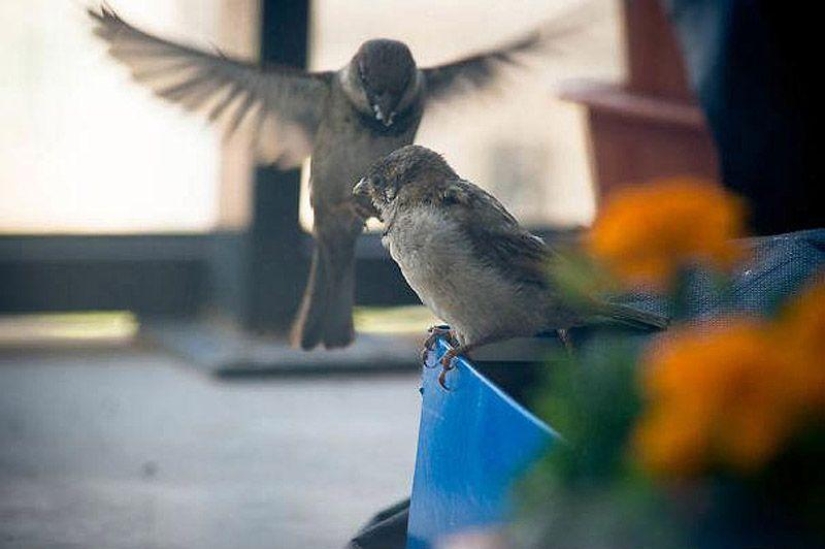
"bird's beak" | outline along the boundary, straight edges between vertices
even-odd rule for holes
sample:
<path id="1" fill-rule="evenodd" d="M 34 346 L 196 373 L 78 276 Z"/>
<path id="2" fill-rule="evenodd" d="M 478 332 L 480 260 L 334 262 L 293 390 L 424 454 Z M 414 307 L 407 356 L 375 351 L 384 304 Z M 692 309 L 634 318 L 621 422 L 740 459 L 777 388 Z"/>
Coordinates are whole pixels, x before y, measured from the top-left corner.
<path id="1" fill-rule="evenodd" d="M 359 196 L 363 196 L 367 195 L 368 180 L 366 177 L 362 177 L 353 189 L 353 195 Z"/>
<path id="2" fill-rule="evenodd" d="M 386 114 L 384 109 L 378 105 L 373 105 L 373 109 L 375 114 L 375 118 L 384 124 L 385 128 L 390 126 L 394 123 L 395 112 L 391 112 L 388 114 Z"/>

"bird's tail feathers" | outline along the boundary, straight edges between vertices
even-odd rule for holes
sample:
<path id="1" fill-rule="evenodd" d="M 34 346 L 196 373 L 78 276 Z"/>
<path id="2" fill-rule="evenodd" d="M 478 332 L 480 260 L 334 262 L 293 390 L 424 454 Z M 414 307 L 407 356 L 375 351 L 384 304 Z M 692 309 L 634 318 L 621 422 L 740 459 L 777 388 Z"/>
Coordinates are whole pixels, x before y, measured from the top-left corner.
<path id="1" fill-rule="evenodd" d="M 323 342 L 326 348 L 346 347 L 354 340 L 353 312 L 355 284 L 355 261 L 353 255 L 344 264 L 332 266 L 331 274 L 328 278 L 326 310 L 323 320 Z"/>
<path id="2" fill-rule="evenodd" d="M 655 313 L 641 310 L 625 305 L 612 303 L 603 305 L 601 315 L 619 323 L 635 328 L 645 330 L 663 330 L 667 328 L 670 322 L 668 317 Z"/>
<path id="3" fill-rule="evenodd" d="M 338 245 L 333 249 L 317 240 L 313 254 L 309 277 L 297 318 L 292 328 L 291 343 L 305 350 L 310 350 L 323 343 L 326 348 L 346 347 L 354 340 L 354 331 L 352 313 L 354 298 L 354 253 L 350 250 L 340 250 Z"/>
<path id="4" fill-rule="evenodd" d="M 313 349 L 321 342 L 326 306 L 326 273 L 319 249 L 317 245 L 313 252 L 309 276 L 297 317 L 292 327 L 291 338 L 292 345 L 307 350 Z"/>

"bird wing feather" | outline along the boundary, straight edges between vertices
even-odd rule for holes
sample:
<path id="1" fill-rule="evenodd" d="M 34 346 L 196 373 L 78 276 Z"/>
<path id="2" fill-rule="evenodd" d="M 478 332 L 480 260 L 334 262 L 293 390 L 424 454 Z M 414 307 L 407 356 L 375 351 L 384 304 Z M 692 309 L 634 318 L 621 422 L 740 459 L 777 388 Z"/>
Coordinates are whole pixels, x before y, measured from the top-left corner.
<path id="1" fill-rule="evenodd" d="M 558 289 L 549 281 L 549 268 L 551 263 L 561 260 L 563 256 L 539 238 L 521 227 L 513 216 L 489 193 L 467 181 L 452 181 L 443 191 L 441 201 L 457 219 L 458 223 L 473 249 L 474 255 L 491 268 L 498 269 L 503 276 L 519 285 L 537 287 L 546 295 L 553 295 Z M 556 300 L 553 310 L 554 320 L 565 315 L 577 322 L 593 323 L 604 319 L 612 324 L 619 323 L 646 330 L 657 330 L 666 328 L 669 321 L 665 316 L 595 299 L 589 303 L 581 303 L 578 310 L 567 309 L 563 302 Z"/>
<path id="2" fill-rule="evenodd" d="M 458 224 L 462 228 L 476 255 L 486 264 L 501 271 L 504 276 L 520 284 L 528 284 L 548 289 L 547 276 L 547 263 L 555 253 L 543 240 L 522 228 L 514 217 L 490 194 L 468 181 L 458 180 L 450 183 L 443 192 L 442 203 L 451 209 L 453 215 L 459 219 Z"/>
<path id="3" fill-rule="evenodd" d="M 539 44 L 539 36 L 536 32 L 495 49 L 483 52 L 463 58 L 453 62 L 423 69 L 428 99 L 437 101 L 448 99 L 484 88 L 493 83 L 501 71 L 508 66 L 519 65 L 518 55 L 532 50 Z"/>
<path id="4" fill-rule="evenodd" d="M 209 121 L 221 124 L 228 135 L 234 133 L 244 123 L 249 122 L 253 141 L 261 159 L 285 166 L 296 166 L 312 152 L 314 137 L 321 119 L 323 107 L 329 92 L 329 82 L 333 73 L 326 72 L 312 73 L 276 64 L 262 65 L 229 57 L 218 51 L 212 53 L 157 37 L 130 25 L 104 4 L 98 10 L 91 8 L 87 11 L 95 23 L 94 33 L 106 42 L 110 55 L 128 67 L 134 79 L 150 88 L 155 94 L 188 110 L 204 114 Z"/>
<path id="5" fill-rule="evenodd" d="M 493 88 L 507 70 L 521 66 L 526 59 L 539 56 L 552 49 L 557 51 L 566 37 L 584 33 L 592 21 L 591 9 L 587 5 L 577 6 L 547 21 L 534 31 L 510 41 L 496 48 L 480 52 L 455 61 L 423 69 L 428 99 L 438 102 L 447 101 L 486 89 Z"/>

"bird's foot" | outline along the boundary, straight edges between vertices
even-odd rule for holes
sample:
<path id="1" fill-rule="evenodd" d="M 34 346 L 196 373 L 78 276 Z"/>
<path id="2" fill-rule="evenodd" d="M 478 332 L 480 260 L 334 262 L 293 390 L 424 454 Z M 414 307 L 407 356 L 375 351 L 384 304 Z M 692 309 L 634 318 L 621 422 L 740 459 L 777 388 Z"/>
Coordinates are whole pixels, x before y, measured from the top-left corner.
<path id="1" fill-rule="evenodd" d="M 574 351 L 574 347 L 572 339 L 568 329 L 557 329 L 556 332 L 558 338 L 568 355 L 572 355 Z"/>
<path id="2" fill-rule="evenodd" d="M 462 356 L 468 357 L 468 353 L 478 347 L 498 340 L 499 338 L 493 336 L 489 336 L 470 343 L 459 344 L 457 341 L 451 341 L 452 347 L 443 355 L 439 361 L 442 367 L 442 371 L 438 378 L 439 383 L 445 390 L 449 390 L 445 383 L 446 373 L 455 368 L 454 362 L 457 357 Z"/>
<path id="3" fill-rule="evenodd" d="M 442 370 L 438 377 L 438 382 L 444 390 L 450 391 L 446 384 L 446 376 L 449 371 L 455 368 L 454 362 L 460 352 L 454 348 L 448 350 L 441 358 L 438 362 L 442 365 Z"/>
<path id="4" fill-rule="evenodd" d="M 425 367 L 431 367 L 427 365 L 427 355 L 433 350 L 437 340 L 441 337 L 446 337 L 451 344 L 451 345 L 455 346 L 456 342 L 454 334 L 450 328 L 446 326 L 433 326 L 428 329 L 428 336 L 424 343 L 424 346 L 421 352 L 421 360 Z"/>

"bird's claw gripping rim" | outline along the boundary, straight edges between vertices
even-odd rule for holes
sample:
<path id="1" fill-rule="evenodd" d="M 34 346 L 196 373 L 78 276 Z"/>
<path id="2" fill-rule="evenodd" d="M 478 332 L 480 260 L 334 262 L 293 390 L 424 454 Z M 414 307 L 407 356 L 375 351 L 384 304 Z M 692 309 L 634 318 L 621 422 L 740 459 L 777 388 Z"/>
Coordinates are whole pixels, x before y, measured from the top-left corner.
<path id="1" fill-rule="evenodd" d="M 455 368 L 455 364 L 454 363 L 458 356 L 458 352 L 454 349 L 448 349 L 438 362 L 443 367 L 438 377 L 438 384 L 445 390 L 450 391 L 446 384 L 446 376 L 449 371 Z"/>
<path id="2" fill-rule="evenodd" d="M 424 343 L 424 346 L 421 352 L 421 360 L 424 366 L 428 368 L 435 367 L 428 365 L 427 360 L 429 354 L 435 347 L 437 340 L 441 337 L 446 337 L 451 344 L 454 343 L 454 336 L 451 329 L 447 326 L 442 325 L 440 326 L 433 326 L 428 329 L 428 336 Z"/>
<path id="3" fill-rule="evenodd" d="M 455 368 L 454 362 L 459 353 L 455 349 L 458 345 L 454 334 L 448 326 L 443 325 L 439 326 L 433 326 L 428 329 L 428 335 L 421 353 L 421 359 L 425 368 L 433 368 L 440 363 L 442 370 L 438 377 L 438 382 L 440 386 L 446 390 L 450 390 L 446 384 L 446 373 Z M 430 365 L 427 360 L 429 353 L 433 351 L 436 345 L 437 340 L 444 336 L 454 348 L 449 350 L 437 361 Z"/>

